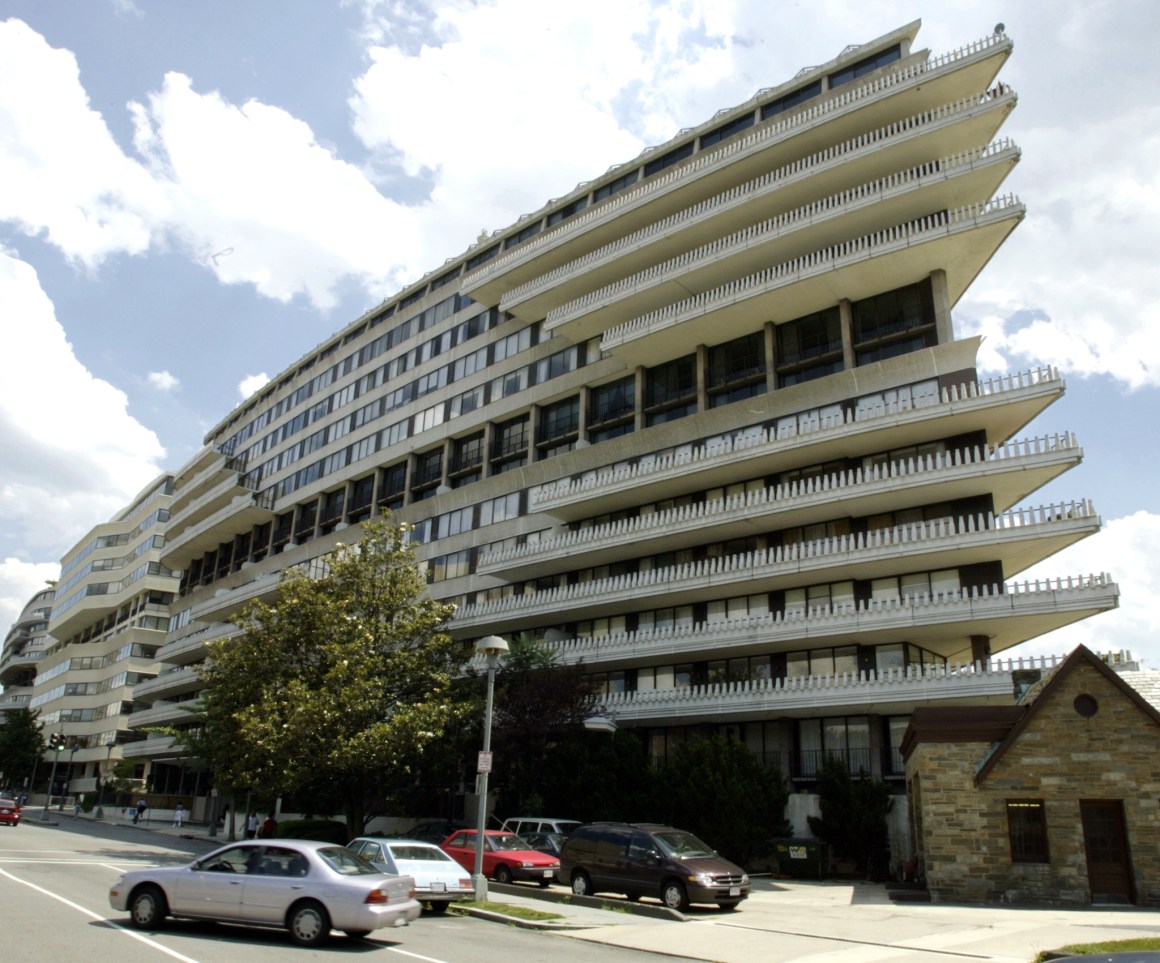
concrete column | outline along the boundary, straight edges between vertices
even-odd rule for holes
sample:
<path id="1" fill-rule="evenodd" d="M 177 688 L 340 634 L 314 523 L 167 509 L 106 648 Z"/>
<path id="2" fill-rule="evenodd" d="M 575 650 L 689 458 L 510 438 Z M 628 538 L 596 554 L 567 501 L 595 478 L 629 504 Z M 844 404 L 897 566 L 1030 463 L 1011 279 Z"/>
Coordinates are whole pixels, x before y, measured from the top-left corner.
<path id="1" fill-rule="evenodd" d="M 587 447 L 589 443 L 587 438 L 589 405 L 590 401 L 591 389 L 589 386 L 585 385 L 580 388 L 579 399 L 578 434 L 576 448 Z"/>
<path id="2" fill-rule="evenodd" d="M 697 412 L 703 412 L 709 409 L 707 386 L 708 348 L 703 344 L 698 344 L 696 350 L 695 360 L 697 385 Z"/>
<path id="3" fill-rule="evenodd" d="M 843 352 L 843 370 L 851 370 L 856 367 L 856 359 L 853 346 L 853 320 L 852 301 L 843 298 L 839 302 L 840 324 Z"/>
<path id="4" fill-rule="evenodd" d="M 954 338 L 946 273 L 944 269 L 936 269 L 930 274 L 930 279 L 935 318 L 937 343 L 944 344 L 952 342 Z"/>
<path id="5" fill-rule="evenodd" d="M 766 361 L 766 382 L 767 392 L 771 393 L 776 390 L 776 366 L 777 362 L 776 335 L 775 325 L 771 322 L 767 321 L 764 326 L 764 345 Z"/>
<path id="6" fill-rule="evenodd" d="M 990 639 L 988 635 L 971 635 L 970 640 L 971 641 L 972 663 L 988 662 L 991 654 Z"/>
<path id="7" fill-rule="evenodd" d="M 647 385 L 646 370 L 643 366 L 636 366 L 635 373 L 634 426 L 635 431 L 642 430 L 646 425 L 644 416 L 645 394 Z"/>

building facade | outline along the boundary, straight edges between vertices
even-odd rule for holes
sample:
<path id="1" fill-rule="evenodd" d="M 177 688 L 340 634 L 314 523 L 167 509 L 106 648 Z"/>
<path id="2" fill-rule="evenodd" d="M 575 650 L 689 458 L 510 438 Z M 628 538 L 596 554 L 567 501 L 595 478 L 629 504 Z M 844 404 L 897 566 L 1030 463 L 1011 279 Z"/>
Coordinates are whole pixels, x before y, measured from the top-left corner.
<path id="1" fill-rule="evenodd" d="M 52 604 L 46 619 L 36 624 L 45 632 L 38 639 L 35 676 L 27 679 L 27 706 L 37 711 L 44 735 L 63 735 L 66 748 L 44 762 L 56 763 L 54 793 L 76 795 L 100 792 L 102 780 L 111 775 L 111 766 L 122 757 L 125 744 L 146 737 L 128 723 L 135 709 L 133 689 L 153 679 L 157 672 L 156 654 L 166 636 L 170 606 L 180 581 L 160 563 L 173 487 L 173 475 L 165 474 L 156 479 L 113 519 L 94 528 L 62 558 L 60 578 L 50 592 L 37 595 Z M 137 776 L 145 777 L 145 765 L 137 763 Z M 6 646 L 4 665 L 10 654 Z"/>
<path id="2" fill-rule="evenodd" d="M 921 707 L 913 714 L 904 745 L 915 862 L 935 900 L 961 902 L 1133 903 L 1160 906 L 1160 712 L 1127 682 L 1145 673 L 1118 673 L 1081 645 L 1027 694 L 1017 706 Z"/>
<path id="3" fill-rule="evenodd" d="M 825 753 L 902 785 L 901 740 L 914 706 L 931 702 L 1012 705 L 1020 668 L 992 658 L 1017 644 L 1117 605 L 1117 586 L 1099 572 L 1025 584 L 1019 573 L 1100 528 L 1090 501 L 1026 506 L 1035 492 L 1082 460 L 1073 435 L 1026 433 L 1027 426 L 1065 391 L 1058 371 L 1045 367 L 985 381 L 975 371 L 979 338 L 955 339 L 952 308 L 1025 215 L 1022 203 L 1000 190 L 1021 151 L 1000 133 L 1017 95 L 997 78 L 1014 45 L 1000 32 L 938 57 L 917 46 L 917 21 L 810 68 L 574 189 L 476 244 L 324 341 L 215 426 L 200 453 L 175 474 L 161 567 L 181 575 L 155 677 L 134 687 L 131 726 L 146 737 L 125 747 L 126 756 L 153 765 L 180 748 L 148 727 L 183 724 L 208 642 L 235 632 L 229 619 L 249 600 L 272 597 L 282 570 L 311 567 L 354 527 L 386 509 L 409 525 L 433 595 L 459 604 L 450 631 L 467 646 L 487 634 L 543 640 L 566 662 L 581 660 L 603 688 L 605 717 L 640 732 L 657 760 L 691 732 L 718 731 L 742 741 L 807 790 Z"/>

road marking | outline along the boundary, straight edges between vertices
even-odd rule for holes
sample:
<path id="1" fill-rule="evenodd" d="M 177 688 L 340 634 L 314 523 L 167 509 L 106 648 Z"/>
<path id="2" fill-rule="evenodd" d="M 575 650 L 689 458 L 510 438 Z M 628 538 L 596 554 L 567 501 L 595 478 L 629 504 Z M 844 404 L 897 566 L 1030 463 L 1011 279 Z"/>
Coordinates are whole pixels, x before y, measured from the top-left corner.
<path id="1" fill-rule="evenodd" d="M 428 957 L 407 951 L 392 946 L 385 948 L 392 952 L 419 960 L 426 961 L 426 963 L 447 963 L 437 958 Z"/>
<path id="2" fill-rule="evenodd" d="M 0 875 L 49 897 L 114 930 L 139 941 L 183 963 L 198 963 L 198 961 L 177 952 L 149 938 L 128 929 L 58 894 L 15 876 L 0 868 Z"/>

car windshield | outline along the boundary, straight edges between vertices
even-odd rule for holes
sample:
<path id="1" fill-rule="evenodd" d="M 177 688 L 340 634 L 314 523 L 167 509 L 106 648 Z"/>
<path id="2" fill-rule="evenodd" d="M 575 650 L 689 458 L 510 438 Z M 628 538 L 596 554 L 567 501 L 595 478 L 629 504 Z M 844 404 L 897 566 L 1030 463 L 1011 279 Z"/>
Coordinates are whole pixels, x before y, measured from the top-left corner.
<path id="1" fill-rule="evenodd" d="M 666 831 L 653 834 L 665 853 L 677 859 L 714 855 L 713 850 L 694 835 L 684 831 Z"/>
<path id="2" fill-rule="evenodd" d="M 345 848 L 336 846 L 319 849 L 318 854 L 324 862 L 337 872 L 345 876 L 366 875 L 382 875 L 382 871 L 377 868 L 370 862 L 363 857 Z"/>
<path id="3" fill-rule="evenodd" d="M 387 848 L 396 860 L 429 861 L 437 861 L 454 862 L 451 857 L 441 850 L 433 846 L 401 845 L 392 845 Z"/>
<path id="4" fill-rule="evenodd" d="M 521 837 L 513 833 L 498 833 L 487 836 L 487 840 L 491 849 L 501 851 L 507 851 L 528 850 L 532 847 Z"/>

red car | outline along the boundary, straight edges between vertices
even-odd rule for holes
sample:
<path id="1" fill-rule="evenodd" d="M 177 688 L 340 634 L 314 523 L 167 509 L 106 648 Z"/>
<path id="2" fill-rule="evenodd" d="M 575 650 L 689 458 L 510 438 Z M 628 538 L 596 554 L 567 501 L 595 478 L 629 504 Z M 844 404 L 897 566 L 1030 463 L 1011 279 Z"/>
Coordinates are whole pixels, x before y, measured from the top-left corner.
<path id="1" fill-rule="evenodd" d="M 0 797 L 0 824 L 6 824 L 14 827 L 18 825 L 22 816 L 21 806 L 18 800 L 14 798 L 4 797 Z"/>
<path id="2" fill-rule="evenodd" d="M 558 858 L 534 850 L 518 835 L 504 830 L 488 830 L 485 834 L 483 858 L 483 875 L 504 884 L 519 880 L 536 882 L 542 887 L 546 887 L 558 878 L 560 864 Z M 449 836 L 440 847 L 470 872 L 474 872 L 476 853 L 476 830 L 461 830 Z"/>

